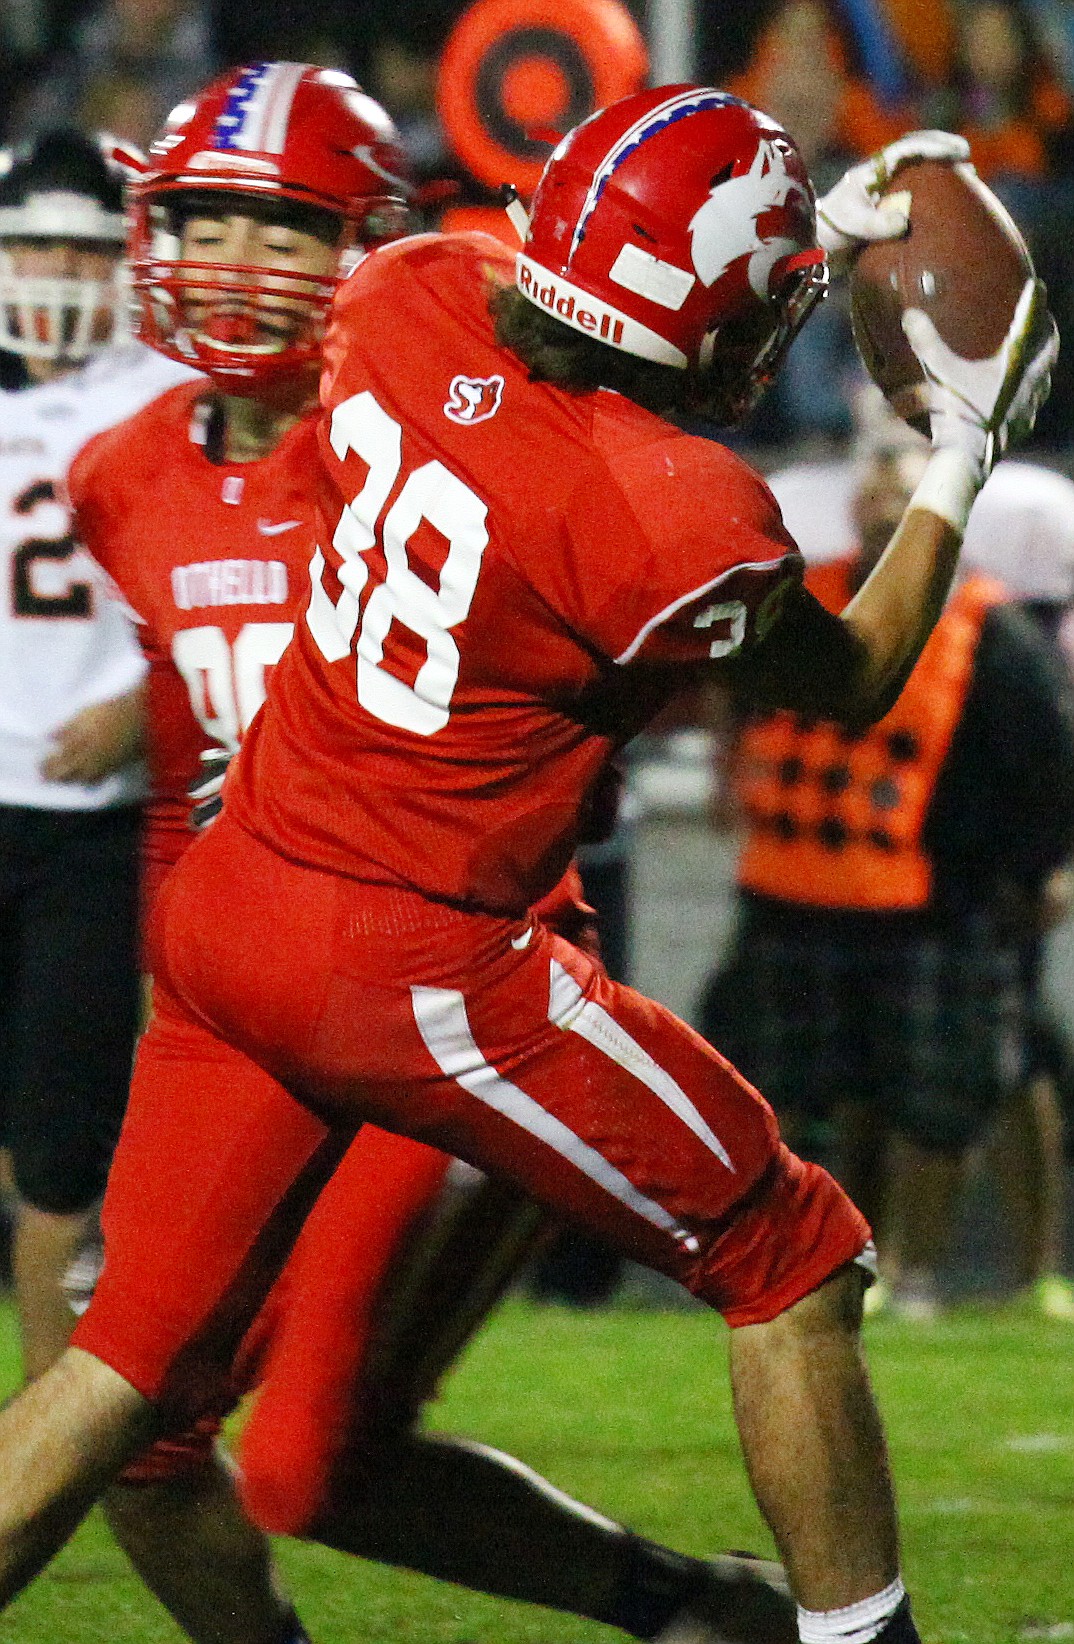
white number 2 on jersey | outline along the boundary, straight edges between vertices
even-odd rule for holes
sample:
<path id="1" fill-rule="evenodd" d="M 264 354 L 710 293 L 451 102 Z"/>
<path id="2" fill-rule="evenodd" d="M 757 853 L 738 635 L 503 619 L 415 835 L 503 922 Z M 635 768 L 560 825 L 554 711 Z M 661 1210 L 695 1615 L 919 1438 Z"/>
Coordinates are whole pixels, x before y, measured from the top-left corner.
<path id="1" fill-rule="evenodd" d="M 207 735 L 224 747 L 235 749 L 264 699 L 266 670 L 278 662 L 292 635 L 292 623 L 248 623 L 242 627 L 232 647 L 222 628 L 207 625 L 177 631 L 172 642 L 173 659 L 186 684 L 193 713 Z"/>
<path id="2" fill-rule="evenodd" d="M 362 555 L 375 545 L 377 521 L 402 467 L 402 430 L 367 390 L 343 402 L 333 414 L 329 438 L 340 461 L 352 450 L 369 465 L 362 491 L 343 509 L 332 543 L 343 561 L 337 574 L 344 591 L 334 605 L 323 586 L 324 557 L 318 548 L 311 563 L 312 592 L 306 619 L 316 643 L 328 662 L 347 656 L 357 627 L 357 697 L 367 712 L 390 724 L 428 737 L 446 726 L 460 665 L 459 649 L 450 631 L 464 621 L 472 603 L 488 538 L 487 507 L 460 479 L 434 459 L 411 472 L 384 520 L 380 532 L 387 569 L 385 579 L 371 592 L 359 624 L 359 601 L 370 571 Z M 411 687 L 383 666 L 384 644 L 393 621 L 398 621 L 425 642 L 426 656 Z M 406 546 L 424 519 L 447 539 L 448 551 L 435 591 L 410 566 Z"/>

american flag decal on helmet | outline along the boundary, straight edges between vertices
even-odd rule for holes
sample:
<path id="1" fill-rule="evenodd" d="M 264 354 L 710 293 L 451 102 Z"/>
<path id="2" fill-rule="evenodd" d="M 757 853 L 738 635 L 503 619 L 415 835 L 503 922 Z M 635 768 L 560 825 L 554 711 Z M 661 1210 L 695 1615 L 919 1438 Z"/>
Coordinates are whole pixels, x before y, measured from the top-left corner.
<path id="1" fill-rule="evenodd" d="M 615 143 L 595 173 L 575 228 L 567 261 L 568 266 L 584 236 L 588 220 L 598 203 L 606 186 L 616 171 L 646 139 L 696 112 L 741 101 L 728 93 L 703 88 L 678 94 L 649 111 L 632 125 Z"/>
<path id="2" fill-rule="evenodd" d="M 305 71 L 304 64 L 260 62 L 248 65 L 239 72 L 228 92 L 224 106 L 214 125 L 210 147 L 221 150 L 236 150 L 269 153 L 282 153 L 286 143 L 289 117 L 295 93 Z"/>

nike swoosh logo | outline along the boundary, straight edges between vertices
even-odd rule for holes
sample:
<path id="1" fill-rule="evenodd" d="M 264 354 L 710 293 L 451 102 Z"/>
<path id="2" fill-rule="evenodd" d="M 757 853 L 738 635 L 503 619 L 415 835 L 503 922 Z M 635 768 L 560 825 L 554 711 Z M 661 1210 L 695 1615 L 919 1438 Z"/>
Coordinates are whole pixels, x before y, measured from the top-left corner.
<path id="1" fill-rule="evenodd" d="M 263 535 L 270 537 L 284 533 L 301 525 L 302 520 L 289 520 L 277 523 L 273 523 L 258 519 L 257 525 L 258 531 Z"/>
<path id="2" fill-rule="evenodd" d="M 520 937 L 512 939 L 510 945 L 517 951 L 521 951 L 527 947 L 533 935 L 533 927 L 531 926 L 524 931 Z"/>

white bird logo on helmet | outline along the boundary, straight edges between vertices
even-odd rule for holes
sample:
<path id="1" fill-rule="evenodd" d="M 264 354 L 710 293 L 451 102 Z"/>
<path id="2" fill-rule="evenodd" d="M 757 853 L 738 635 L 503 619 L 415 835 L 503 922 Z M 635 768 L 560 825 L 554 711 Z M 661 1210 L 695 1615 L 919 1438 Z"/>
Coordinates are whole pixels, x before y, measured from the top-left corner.
<path id="1" fill-rule="evenodd" d="M 760 298 L 767 299 L 770 272 L 779 259 L 799 249 L 798 242 L 785 236 L 764 237 L 758 230 L 758 222 L 770 210 L 784 205 L 794 192 L 808 199 L 801 183 L 788 172 L 784 153 L 775 143 L 762 140 L 748 172 L 716 182 L 705 201 L 688 224 L 693 264 L 700 281 L 709 288 L 741 257 L 749 254 L 748 275 L 750 286 Z"/>
<path id="2" fill-rule="evenodd" d="M 377 176 L 397 189 L 405 195 L 409 195 L 411 191 L 410 180 L 393 172 L 379 162 L 372 143 L 361 143 L 352 148 L 351 153 L 364 164 Z"/>

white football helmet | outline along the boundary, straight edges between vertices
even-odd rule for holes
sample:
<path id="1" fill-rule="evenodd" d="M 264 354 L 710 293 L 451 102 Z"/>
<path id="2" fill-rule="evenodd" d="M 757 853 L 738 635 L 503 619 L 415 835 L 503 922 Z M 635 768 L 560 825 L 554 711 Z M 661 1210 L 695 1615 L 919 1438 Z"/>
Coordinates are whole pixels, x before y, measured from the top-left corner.
<path id="1" fill-rule="evenodd" d="M 108 137 L 91 138 L 71 129 L 46 133 L 25 148 L 0 152 L 0 348 L 24 357 L 79 365 L 125 330 L 128 288 L 122 263 L 125 235 L 123 150 Z M 56 267 L 56 249 L 62 247 L 98 254 L 99 277 Z"/>

